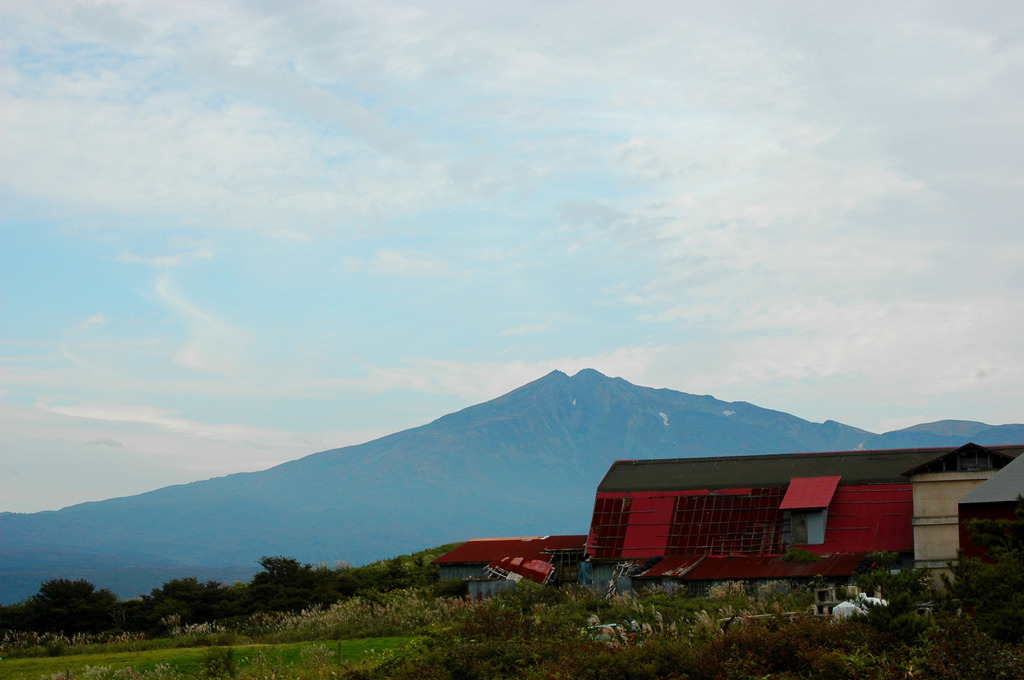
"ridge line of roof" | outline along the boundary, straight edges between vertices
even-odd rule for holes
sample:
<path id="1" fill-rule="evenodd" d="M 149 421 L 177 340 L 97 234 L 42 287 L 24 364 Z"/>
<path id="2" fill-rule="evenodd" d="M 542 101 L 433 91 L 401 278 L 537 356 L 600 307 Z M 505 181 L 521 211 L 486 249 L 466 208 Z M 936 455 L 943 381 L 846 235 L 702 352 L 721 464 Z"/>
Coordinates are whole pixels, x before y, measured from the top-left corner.
<path id="1" fill-rule="evenodd" d="M 788 484 L 793 477 L 808 477 L 840 475 L 843 480 L 840 485 L 905 482 L 904 472 L 926 461 L 937 458 L 963 447 L 946 446 L 891 449 L 859 449 L 847 451 L 802 452 L 798 453 L 651 459 L 617 461 L 610 466 L 597 489 L 598 493 L 649 491 L 681 489 L 743 487 L 762 482 L 761 486 L 778 486 Z M 979 447 L 1014 458 L 1024 454 L 1024 444 L 1004 444 Z"/>
<path id="2" fill-rule="evenodd" d="M 635 459 L 617 459 L 611 465 L 626 464 L 666 464 L 681 461 L 709 461 L 728 460 L 732 461 L 753 459 L 762 460 L 772 458 L 783 458 L 797 456 L 822 456 L 890 454 L 898 453 L 907 454 L 917 454 L 949 452 L 962 448 L 967 444 L 956 446 L 926 447 L 894 448 L 888 449 L 860 449 L 833 451 L 819 451 L 776 453 L 708 456 L 694 456 L 667 458 Z M 1010 449 L 1024 449 L 1024 444 L 1002 444 L 1000 445 L 976 445 L 982 448 L 997 450 Z"/>

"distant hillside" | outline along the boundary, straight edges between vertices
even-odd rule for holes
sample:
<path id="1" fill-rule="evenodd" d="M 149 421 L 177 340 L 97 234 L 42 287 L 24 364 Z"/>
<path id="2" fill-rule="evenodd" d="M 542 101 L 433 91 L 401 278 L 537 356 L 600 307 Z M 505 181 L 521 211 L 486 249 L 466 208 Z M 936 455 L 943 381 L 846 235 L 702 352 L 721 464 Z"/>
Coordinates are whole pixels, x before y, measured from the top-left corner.
<path id="1" fill-rule="evenodd" d="M 86 577 L 124 597 L 147 591 L 171 578 L 165 574 L 202 575 L 226 568 L 227 581 L 258 569 L 255 562 L 262 555 L 285 555 L 309 562 L 347 561 L 357 564 L 471 537 L 586 532 L 595 489 L 613 460 L 878 448 L 952 446 L 972 441 L 985 445 L 1024 442 L 1024 425 L 997 426 L 951 420 L 878 435 L 830 421 L 818 424 L 742 402 L 722 402 L 712 397 L 641 387 L 587 369 L 571 377 L 557 371 L 496 399 L 443 417 L 431 423 L 356 446 L 321 452 L 261 472 L 232 475 L 137 495 L 31 514 L 0 513 L 0 602 L 18 601 L 35 592 L 41 579 L 57 572 L 72 578 Z M 152 574 L 152 582 L 142 583 L 139 574 Z"/>

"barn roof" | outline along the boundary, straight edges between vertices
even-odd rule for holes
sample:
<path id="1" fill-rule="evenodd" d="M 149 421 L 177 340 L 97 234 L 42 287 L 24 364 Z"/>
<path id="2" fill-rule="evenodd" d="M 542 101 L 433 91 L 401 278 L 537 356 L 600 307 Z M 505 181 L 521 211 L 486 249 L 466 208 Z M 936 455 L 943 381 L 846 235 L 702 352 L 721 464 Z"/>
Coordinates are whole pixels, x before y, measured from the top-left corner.
<path id="1" fill-rule="evenodd" d="M 831 502 L 841 478 L 840 476 L 827 476 L 823 477 L 801 477 L 793 478 L 781 503 L 780 510 L 827 508 Z"/>
<path id="2" fill-rule="evenodd" d="M 517 558 L 547 560 L 551 551 L 572 550 L 583 551 L 587 539 L 586 535 L 552 536 L 472 539 L 434 560 L 433 564 L 485 564 L 495 562 L 505 558 Z"/>
<path id="3" fill-rule="evenodd" d="M 596 491 L 600 493 L 704 489 L 787 487 L 793 478 L 840 476 L 842 485 L 908 482 L 904 474 L 959 447 L 929 448 L 759 455 L 649 460 L 623 460 L 614 462 Z M 1024 446 L 998 446 L 989 448 L 1014 457 L 1024 450 Z"/>
<path id="4" fill-rule="evenodd" d="M 806 562 L 786 561 L 780 557 L 758 556 L 737 556 L 709 557 L 687 573 L 685 578 L 689 580 L 720 580 L 810 578 L 821 576 L 844 576 L 853 574 L 857 566 L 865 557 L 867 553 L 833 554 L 817 562 Z"/>
<path id="5" fill-rule="evenodd" d="M 1015 502 L 1019 496 L 1024 495 L 1024 456 L 1020 456 L 1008 464 L 987 480 L 975 488 L 960 500 L 960 504 Z"/>
<path id="6" fill-rule="evenodd" d="M 817 562 L 805 562 L 787 561 L 778 556 L 688 556 L 666 557 L 641 572 L 630 571 L 634 578 L 644 579 L 665 578 L 678 578 L 684 580 L 722 580 L 806 578 L 851 575 L 867 553 L 830 554 Z"/>
<path id="7" fill-rule="evenodd" d="M 1008 450 L 1004 450 L 997 447 L 985 447 L 972 443 L 968 443 L 960 447 L 943 451 L 939 456 L 903 473 L 908 477 L 919 473 L 936 472 L 943 472 L 953 470 L 968 470 L 972 467 L 962 467 L 965 463 L 969 466 L 975 466 L 975 469 L 999 469 L 1014 459 L 1014 455 L 1009 450 L 1020 447 L 1004 447 Z M 977 458 L 984 457 L 988 459 L 987 463 L 981 464 Z"/>

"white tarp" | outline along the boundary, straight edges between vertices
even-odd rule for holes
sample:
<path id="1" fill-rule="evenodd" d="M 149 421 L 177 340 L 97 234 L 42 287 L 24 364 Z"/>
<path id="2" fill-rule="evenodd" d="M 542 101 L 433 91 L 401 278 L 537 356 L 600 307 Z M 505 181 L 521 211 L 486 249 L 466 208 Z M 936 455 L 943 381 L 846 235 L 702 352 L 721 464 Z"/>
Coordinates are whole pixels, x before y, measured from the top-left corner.
<path id="1" fill-rule="evenodd" d="M 869 604 L 887 606 L 887 601 L 878 598 L 870 597 L 861 594 L 854 600 L 848 600 L 838 604 L 832 608 L 832 616 L 836 618 L 844 618 L 855 615 L 862 615 L 867 614 Z"/>

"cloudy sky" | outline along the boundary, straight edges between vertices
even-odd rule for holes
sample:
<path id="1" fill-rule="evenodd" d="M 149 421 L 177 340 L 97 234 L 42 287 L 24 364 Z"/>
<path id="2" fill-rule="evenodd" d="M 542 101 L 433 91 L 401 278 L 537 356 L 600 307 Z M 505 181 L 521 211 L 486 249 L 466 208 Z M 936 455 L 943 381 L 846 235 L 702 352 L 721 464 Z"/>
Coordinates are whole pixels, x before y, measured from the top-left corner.
<path id="1" fill-rule="evenodd" d="M 274 2 L 5 0 L 0 15 L 0 510 L 38 511 L 271 465 L 325 449 L 366 441 L 495 397 L 558 368 L 571 374 L 587 366 L 638 384 L 747 401 L 814 421 L 832 419 L 877 432 L 945 418 L 1024 423 L 1024 6 L 1019 3 L 507 2 Z"/>

